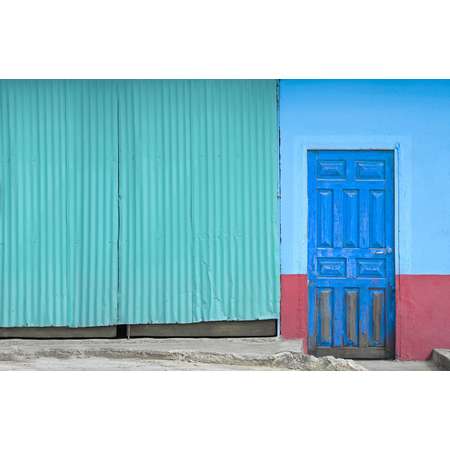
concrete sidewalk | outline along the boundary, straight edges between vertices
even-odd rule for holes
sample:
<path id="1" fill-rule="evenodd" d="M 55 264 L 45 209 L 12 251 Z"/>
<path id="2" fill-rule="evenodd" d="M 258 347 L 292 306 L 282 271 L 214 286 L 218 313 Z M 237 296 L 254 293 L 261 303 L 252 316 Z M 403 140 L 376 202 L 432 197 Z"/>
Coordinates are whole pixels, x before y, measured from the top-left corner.
<path id="1" fill-rule="evenodd" d="M 238 369 L 281 370 L 366 370 L 351 360 L 338 359 L 331 357 L 317 358 L 303 353 L 301 341 L 271 338 L 207 339 L 96 339 L 74 340 L 0 340 L 0 369 L 7 370 L 234 370 Z"/>
<path id="2" fill-rule="evenodd" d="M 80 358 L 70 358 L 64 359 L 41 357 L 42 358 L 18 361 L 0 361 L 0 371 L 170 371 L 246 371 L 289 370 L 287 369 L 258 366 L 232 365 L 189 362 L 174 360 L 160 360 L 124 359 L 111 359 L 98 357 Z"/>
<path id="3" fill-rule="evenodd" d="M 399 361 L 377 360 L 354 361 L 325 357 L 319 358 L 304 354 L 302 340 L 284 340 L 280 338 L 242 338 L 238 339 L 216 338 L 156 339 L 138 338 L 136 339 L 84 339 L 62 340 L 0 339 L 0 370 L 193 370 L 359 370 L 382 371 L 434 371 L 443 369 L 432 361 Z M 435 356 L 441 358 L 450 355 L 449 351 L 440 350 Z"/>
<path id="4" fill-rule="evenodd" d="M 356 362 L 370 371 L 436 371 L 441 370 L 431 361 L 409 361 L 387 360 L 359 360 Z"/>

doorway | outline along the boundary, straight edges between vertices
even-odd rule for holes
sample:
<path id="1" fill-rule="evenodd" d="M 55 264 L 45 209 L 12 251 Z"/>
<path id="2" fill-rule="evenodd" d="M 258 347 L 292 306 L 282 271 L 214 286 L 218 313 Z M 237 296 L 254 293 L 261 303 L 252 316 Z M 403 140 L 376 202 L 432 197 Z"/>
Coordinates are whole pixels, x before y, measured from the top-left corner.
<path id="1" fill-rule="evenodd" d="M 393 357 L 395 337 L 394 200 L 394 150 L 339 150 L 308 150 L 308 295 L 309 301 L 308 347 L 311 354 L 362 359 L 384 359 Z"/>

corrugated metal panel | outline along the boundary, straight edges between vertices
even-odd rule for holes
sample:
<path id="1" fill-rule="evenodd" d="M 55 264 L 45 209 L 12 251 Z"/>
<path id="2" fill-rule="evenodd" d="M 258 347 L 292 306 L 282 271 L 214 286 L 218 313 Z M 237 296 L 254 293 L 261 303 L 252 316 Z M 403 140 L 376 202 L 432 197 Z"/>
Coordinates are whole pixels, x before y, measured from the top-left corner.
<path id="1" fill-rule="evenodd" d="M 134 81 L 121 84 L 119 98 L 120 123 L 119 127 L 120 167 L 120 321 L 124 323 L 166 323 L 223 320 L 244 320 L 278 318 L 279 292 L 277 194 L 278 153 L 275 81 L 197 81 Z"/>
<path id="2" fill-rule="evenodd" d="M 117 316 L 117 99 L 111 83 L 90 81 L 8 81 L 2 80 L 0 84 L 0 237 L 1 242 L 0 267 L 0 326 L 45 326 L 58 325 L 79 326 L 104 325 L 116 322 Z"/>
<path id="3" fill-rule="evenodd" d="M 0 81 L 0 326 L 88 326 L 121 323 L 163 323 L 274 318 L 278 316 L 279 278 L 278 256 L 277 183 L 278 152 L 277 148 L 276 85 L 274 81 Z"/>

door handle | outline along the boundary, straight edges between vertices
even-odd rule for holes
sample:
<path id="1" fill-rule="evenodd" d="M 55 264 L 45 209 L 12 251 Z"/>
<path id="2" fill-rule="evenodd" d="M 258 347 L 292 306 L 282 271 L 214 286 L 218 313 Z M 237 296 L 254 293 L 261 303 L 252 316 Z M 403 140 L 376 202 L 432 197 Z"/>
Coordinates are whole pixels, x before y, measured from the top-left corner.
<path id="1" fill-rule="evenodd" d="M 392 249 L 388 247 L 389 248 L 383 249 L 372 249 L 371 252 L 376 255 L 383 255 L 390 254 L 392 253 Z"/>

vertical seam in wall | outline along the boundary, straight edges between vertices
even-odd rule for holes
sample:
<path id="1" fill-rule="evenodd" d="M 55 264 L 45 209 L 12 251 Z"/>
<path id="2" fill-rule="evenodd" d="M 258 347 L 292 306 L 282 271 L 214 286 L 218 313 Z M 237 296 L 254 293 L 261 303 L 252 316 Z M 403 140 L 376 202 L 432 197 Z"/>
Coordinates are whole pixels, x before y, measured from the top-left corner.
<path id="1" fill-rule="evenodd" d="M 396 178 L 394 181 L 394 194 L 398 198 L 394 198 L 395 218 L 397 221 L 397 229 L 395 234 L 396 242 L 394 242 L 394 250 L 396 247 L 398 254 L 397 258 L 398 262 L 398 278 L 395 270 L 395 259 L 394 262 L 394 282 L 395 290 L 398 290 L 398 294 L 394 291 L 395 306 L 394 343 L 394 352 L 395 358 L 401 359 L 402 352 L 401 331 L 402 326 L 401 321 L 400 307 L 401 301 L 401 265 L 400 242 L 400 177 L 400 145 L 399 143 L 395 145 L 394 160 L 394 168 L 395 166 L 394 174 Z M 397 185 L 397 189 L 395 189 L 395 184 Z"/>
<path id="2" fill-rule="evenodd" d="M 281 334 L 281 307 L 282 297 L 281 274 L 281 243 L 282 239 L 281 228 L 281 139 L 280 116 L 280 80 L 276 80 L 276 89 L 277 127 L 278 159 L 278 169 L 277 192 L 277 202 L 278 230 L 279 234 L 278 239 L 278 252 L 279 258 L 278 262 L 279 272 L 278 274 L 279 278 L 279 310 L 277 324 L 277 335 L 280 336 Z"/>
<path id="3" fill-rule="evenodd" d="M 118 84 L 116 84 L 116 107 L 117 109 L 116 114 L 117 136 L 117 241 L 116 245 L 117 259 L 117 275 L 116 286 L 117 290 L 116 294 L 117 296 L 117 300 L 116 323 L 119 324 L 120 318 L 120 307 L 121 285 L 121 278 L 120 274 L 121 268 L 120 262 L 121 262 L 120 248 L 121 226 L 121 207 L 120 178 L 121 175 L 120 170 L 120 115 L 119 110 L 120 106 L 119 99 L 119 93 Z"/>
<path id="4" fill-rule="evenodd" d="M 189 145 L 189 186 L 190 190 L 189 207 L 189 217 L 190 245 L 191 253 L 190 257 L 192 282 L 191 293 L 191 321 L 195 323 L 196 315 L 196 303 L 197 285 L 195 253 L 196 246 L 194 230 L 194 191 L 195 187 L 194 185 L 195 163 L 192 156 L 192 144 L 193 134 L 192 117 L 196 116 L 192 112 L 192 92 L 194 88 L 192 80 L 189 80 L 187 84 L 188 88 L 187 98 L 189 99 L 189 136 L 190 140 Z"/>
<path id="5" fill-rule="evenodd" d="M 67 303 L 66 312 L 70 309 L 70 276 L 71 256 L 73 245 L 69 215 L 69 210 L 70 188 L 71 184 L 70 182 L 66 185 L 65 198 L 65 225 L 68 238 L 67 240 L 68 244 L 66 256 L 66 264 L 65 283 L 66 283 L 64 296 Z M 71 135 L 68 131 L 69 126 L 68 123 L 68 105 L 69 97 L 68 80 L 63 80 L 64 104 L 64 116 L 65 138 L 64 146 L 65 158 L 65 168 L 66 172 L 65 174 L 66 182 L 70 172 L 70 166 L 69 161 L 70 153 L 67 147 L 71 144 L 70 139 L 66 137 Z M 65 317 L 66 323 L 74 322 L 75 316 L 75 304 L 76 298 L 72 306 L 72 317 Z M 38 160 L 40 156 L 38 153 Z"/>

